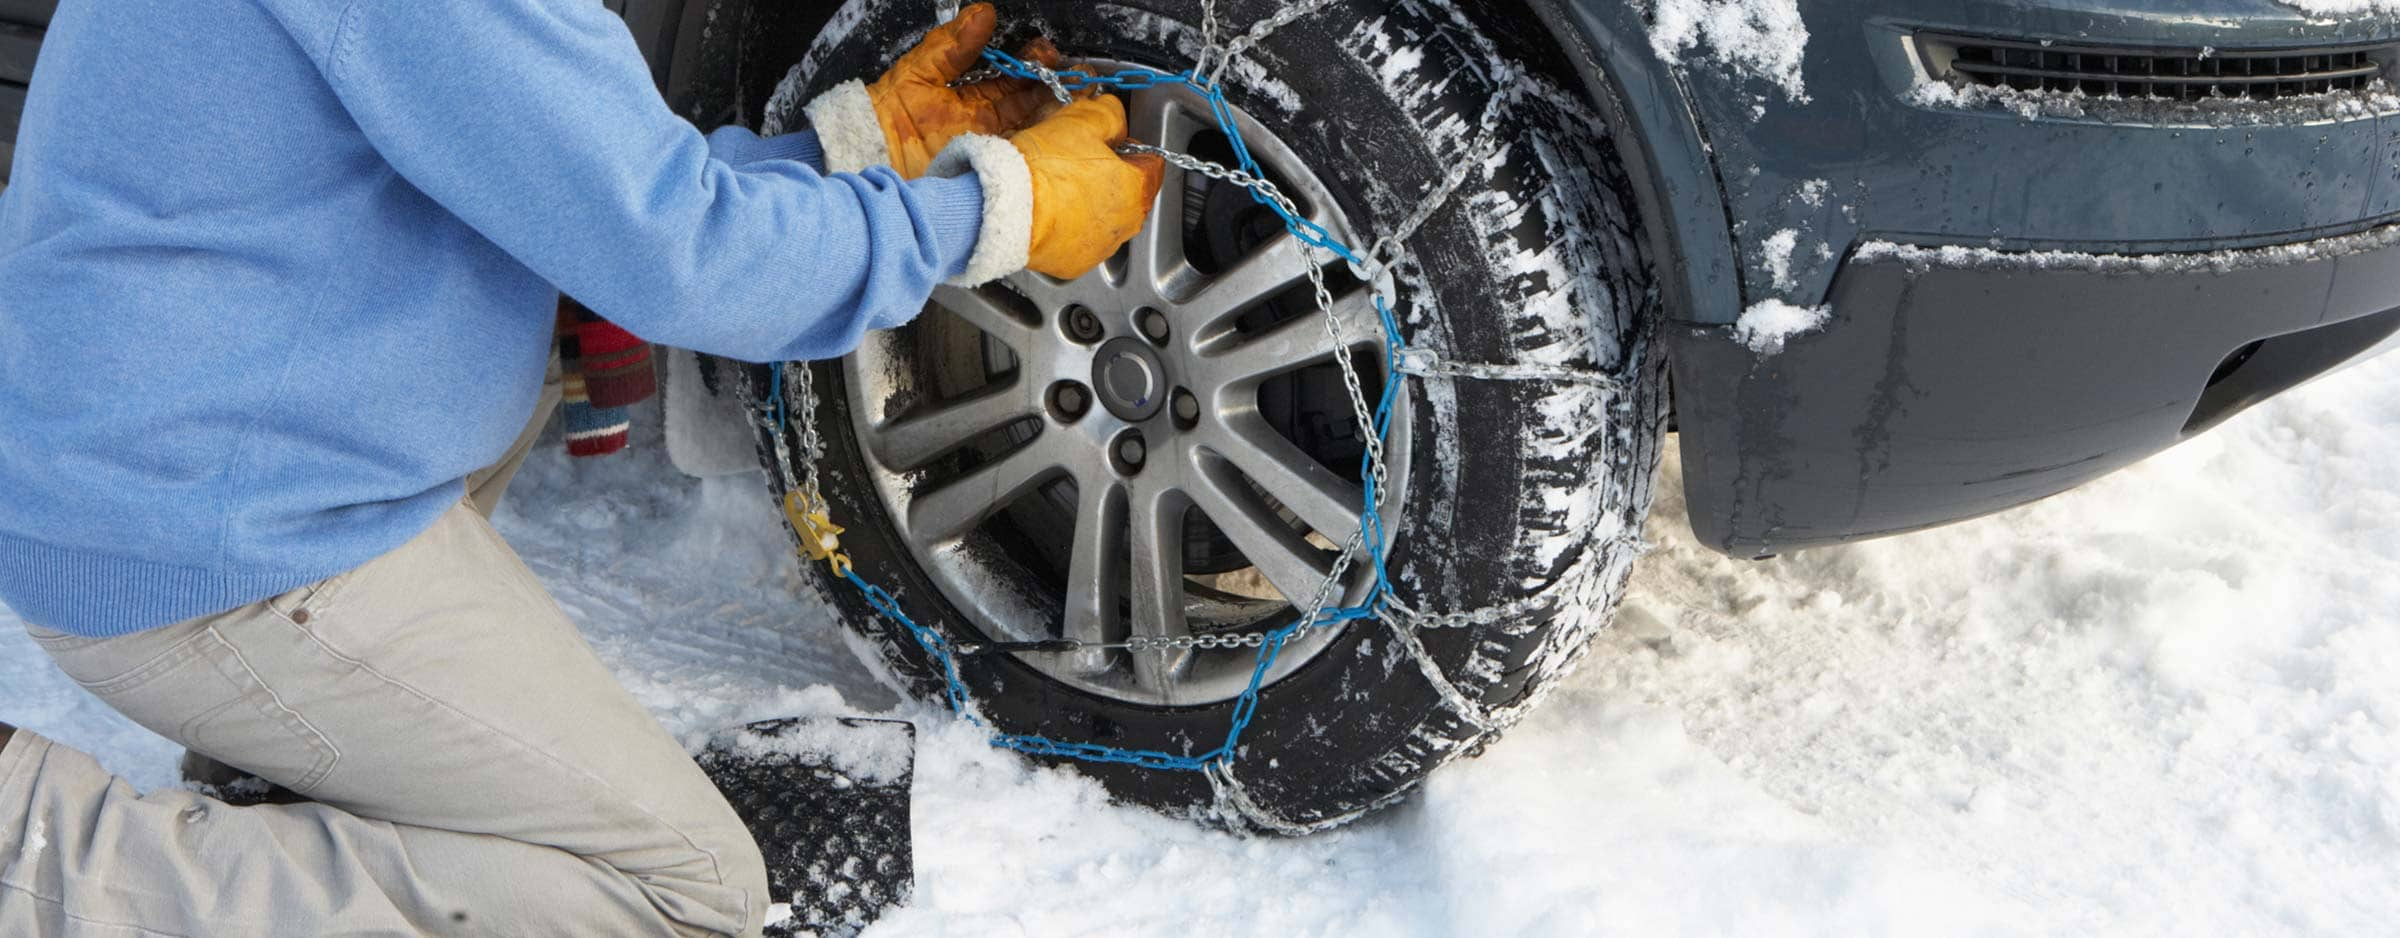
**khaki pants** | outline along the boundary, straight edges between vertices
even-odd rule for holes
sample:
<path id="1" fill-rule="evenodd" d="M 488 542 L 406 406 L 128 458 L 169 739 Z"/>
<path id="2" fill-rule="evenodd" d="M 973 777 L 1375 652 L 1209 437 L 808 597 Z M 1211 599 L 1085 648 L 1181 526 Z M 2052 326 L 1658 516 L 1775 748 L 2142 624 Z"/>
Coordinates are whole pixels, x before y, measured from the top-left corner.
<path id="1" fill-rule="evenodd" d="M 0 936 L 261 936 L 392 935 L 591 936 L 756 934 L 766 912 L 765 866 L 741 822 L 671 736 L 621 687 L 485 517 L 556 399 L 552 392 L 515 453 L 469 483 L 460 503 L 417 539 L 351 572 L 236 610 L 121 638 L 94 640 L 28 627 L 66 674 L 125 714 L 176 742 L 314 799 L 310 804 L 237 808 L 179 789 L 140 795 L 85 756 L 21 730 L 0 756 Z"/>

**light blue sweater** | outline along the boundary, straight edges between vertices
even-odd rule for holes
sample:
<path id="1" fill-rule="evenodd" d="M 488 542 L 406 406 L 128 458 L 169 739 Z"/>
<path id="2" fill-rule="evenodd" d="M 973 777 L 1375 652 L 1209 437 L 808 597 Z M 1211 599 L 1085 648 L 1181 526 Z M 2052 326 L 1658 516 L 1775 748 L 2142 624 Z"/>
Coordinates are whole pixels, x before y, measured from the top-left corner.
<path id="1" fill-rule="evenodd" d="M 88 637 L 123 634 L 232 608 L 350 569 L 406 542 L 462 496 L 461 478 L 501 456 L 527 420 L 542 382 L 558 291 L 650 340 L 753 361 L 836 357 L 868 330 L 904 323 L 973 250 L 982 210 L 976 178 L 904 182 L 887 170 L 824 176 L 808 134 L 765 140 L 731 128 L 705 139 L 665 107 L 627 30 L 595 0 L 87 0 L 62 4 L 33 78 L 10 188 L 0 199 L 0 599 L 28 621 Z"/>

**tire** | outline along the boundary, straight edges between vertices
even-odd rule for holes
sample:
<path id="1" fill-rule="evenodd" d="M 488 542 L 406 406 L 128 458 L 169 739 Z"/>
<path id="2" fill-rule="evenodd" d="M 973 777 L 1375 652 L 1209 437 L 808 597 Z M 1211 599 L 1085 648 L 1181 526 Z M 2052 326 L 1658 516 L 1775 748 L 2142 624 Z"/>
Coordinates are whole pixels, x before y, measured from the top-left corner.
<path id="1" fill-rule="evenodd" d="M 1475 124 L 1495 95 L 1514 95 L 1495 138 L 1503 144 L 1407 242 L 1394 312 L 1410 341 L 1457 361 L 1536 363 L 1602 370 L 1621 377 L 1619 389 L 1560 382 L 1427 379 L 1407 382 L 1410 487 L 1385 516 L 1398 519 L 1388 565 L 1397 595 L 1421 612 L 1503 609 L 1495 622 L 1417 632 L 1444 689 L 1377 622 L 1353 623 L 1304 666 L 1266 687 L 1233 769 L 1242 798 L 1230 798 L 1202 774 L 1079 763 L 1121 800 L 1229 824 L 1292 833 L 1338 824 L 1401 798 L 1435 768 L 1490 741 L 1578 658 L 1619 600 L 1638 550 L 1663 436 L 1666 399 L 1650 263 L 1642 254 L 1628 186 L 1605 128 L 1573 97 L 1496 54 L 1481 29 L 1444 7 L 1340 1 L 1271 35 L 1228 80 L 1228 98 L 1276 134 L 1320 176 L 1356 230 L 1370 237 L 1393 230 L 1476 142 Z M 998 731 L 1194 754 L 1223 740 L 1234 703 L 1147 707 L 1059 682 L 1015 655 L 961 658 L 960 676 L 983 715 Z M 844 370 L 819 363 L 807 372 L 823 402 L 825 489 L 857 569 L 921 622 L 957 640 L 981 634 L 916 561 L 869 475 L 866 451 L 852 432 Z M 1183 70 L 1199 43 L 1197 2 L 1040 0 L 1006 10 L 1010 33 L 1045 33 L 1073 53 Z M 904 51 L 933 20 L 927 4 L 894 0 L 850 0 L 794 68 L 768 110 L 767 128 L 800 126 L 799 103 Z M 937 699 L 943 686 L 905 630 L 875 614 L 858 593 L 814 565 L 816 583 L 913 692 Z M 1263 0 L 1222 0 L 1226 23 L 1251 24 L 1279 7 Z M 763 372 L 750 373 L 750 394 L 764 392 Z"/>

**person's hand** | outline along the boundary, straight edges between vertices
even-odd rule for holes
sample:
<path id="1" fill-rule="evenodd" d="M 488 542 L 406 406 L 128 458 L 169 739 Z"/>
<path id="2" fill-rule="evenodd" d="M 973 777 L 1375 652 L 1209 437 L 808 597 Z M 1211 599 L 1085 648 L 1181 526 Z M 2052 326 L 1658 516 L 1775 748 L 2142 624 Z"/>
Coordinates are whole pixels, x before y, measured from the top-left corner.
<path id="1" fill-rule="evenodd" d="M 1034 122 L 1055 99 L 1045 84 L 1027 79 L 1002 77 L 953 88 L 950 84 L 976 65 L 996 28 L 996 12 L 990 3 L 975 3 L 929 33 L 872 85 L 845 81 L 806 107 L 833 172 L 855 172 L 874 165 L 889 165 L 904 178 L 921 177 L 935 156 L 952 140 L 964 134 L 1004 135 Z M 1057 65 L 1060 53 L 1044 38 L 1027 44 L 1019 58 L 1051 68 Z"/>
<path id="2" fill-rule="evenodd" d="M 1166 162 L 1156 154 L 1119 155 L 1113 147 L 1127 140 L 1127 120 L 1122 102 L 1112 96 L 1082 97 L 1008 138 L 971 134 L 959 136 L 929 165 L 928 174 L 945 178 L 975 172 L 984 190 L 982 223 L 977 244 L 963 274 L 952 282 L 971 286 L 1026 268 L 1058 278 L 1077 278 L 1100 264 L 1142 228 L 1162 182 Z"/>
<path id="3" fill-rule="evenodd" d="M 1104 261 L 1143 227 L 1163 178 L 1165 161 L 1156 154 L 1120 155 L 1112 148 L 1127 139 L 1127 117 L 1120 99 L 1105 95 L 1077 100 L 1009 139 L 1026 160 L 1032 186 L 1032 215 L 1027 268 L 1065 280 L 1080 276 Z"/>

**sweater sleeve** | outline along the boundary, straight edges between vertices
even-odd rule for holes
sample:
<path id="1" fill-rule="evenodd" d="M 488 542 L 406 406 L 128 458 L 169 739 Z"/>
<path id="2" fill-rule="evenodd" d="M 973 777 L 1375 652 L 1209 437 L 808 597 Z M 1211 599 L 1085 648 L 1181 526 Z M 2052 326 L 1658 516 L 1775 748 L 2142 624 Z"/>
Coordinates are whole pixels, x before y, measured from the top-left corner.
<path id="1" fill-rule="evenodd" d="M 322 66 L 338 97 L 376 149 L 400 175 L 561 290 L 644 339 L 750 361 L 836 357 L 854 347 L 865 329 L 896 326 L 915 316 L 936 284 L 962 271 L 975 246 L 982 210 L 982 187 L 972 176 L 905 182 L 887 168 L 828 176 L 806 161 L 816 143 L 797 134 L 762 140 L 742 130 L 707 139 L 665 106 L 626 27 L 592 0 L 352 0 L 332 29 Z"/>
<path id="2" fill-rule="evenodd" d="M 708 133 L 707 140 L 711 155 L 739 168 L 762 160 L 781 159 L 801 162 L 822 175 L 826 170 L 826 157 L 817 133 L 809 130 L 763 138 L 738 125 L 726 125 Z"/>

